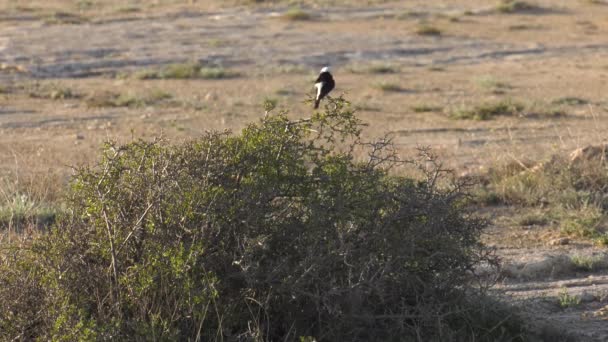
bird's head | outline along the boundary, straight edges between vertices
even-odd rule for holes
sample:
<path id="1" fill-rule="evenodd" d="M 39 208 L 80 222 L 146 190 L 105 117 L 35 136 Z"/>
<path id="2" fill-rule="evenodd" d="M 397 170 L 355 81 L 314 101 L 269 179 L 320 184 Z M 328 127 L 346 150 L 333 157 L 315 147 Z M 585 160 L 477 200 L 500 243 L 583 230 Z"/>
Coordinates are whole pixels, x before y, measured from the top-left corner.
<path id="1" fill-rule="evenodd" d="M 331 71 L 330 70 L 329 66 L 326 66 L 321 69 L 321 73 L 327 72 Z"/>

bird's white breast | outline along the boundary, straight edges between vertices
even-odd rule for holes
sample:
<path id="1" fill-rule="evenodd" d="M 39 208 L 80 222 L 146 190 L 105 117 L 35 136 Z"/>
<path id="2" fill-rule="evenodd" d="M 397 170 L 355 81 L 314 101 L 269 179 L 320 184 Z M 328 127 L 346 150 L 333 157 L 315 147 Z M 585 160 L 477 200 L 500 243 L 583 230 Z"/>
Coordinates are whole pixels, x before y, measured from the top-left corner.
<path id="1" fill-rule="evenodd" d="M 319 99 L 319 98 L 323 84 L 322 82 L 317 82 L 319 83 L 315 83 L 315 85 L 314 85 L 317 90 L 317 93 L 316 98 Z"/>

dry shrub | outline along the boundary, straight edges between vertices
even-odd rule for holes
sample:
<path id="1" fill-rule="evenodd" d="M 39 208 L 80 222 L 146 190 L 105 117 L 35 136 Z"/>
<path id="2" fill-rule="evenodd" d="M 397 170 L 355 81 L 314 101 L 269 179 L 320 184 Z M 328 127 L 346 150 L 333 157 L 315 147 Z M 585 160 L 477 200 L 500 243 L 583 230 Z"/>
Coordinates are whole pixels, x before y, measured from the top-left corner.
<path id="1" fill-rule="evenodd" d="M 479 192 L 483 201 L 487 204 L 502 204 L 544 208 L 555 223 L 563 235 L 592 239 L 597 244 L 604 245 L 608 244 L 608 178 L 607 165 L 602 154 L 570 159 L 559 156 L 554 156 L 544 162 L 534 165 L 530 163 L 507 163 L 491 169 L 484 178 L 486 182 Z"/>
<path id="2" fill-rule="evenodd" d="M 72 182 L 66 213 L 53 231 L 3 261 L 0 272 L 0 340 L 167 340 L 284 341 L 303 340 L 334 341 L 472 340 L 487 341 L 524 339 L 521 323 L 506 309 L 489 302 L 484 293 L 487 284 L 474 274 L 478 265 L 496 265 L 495 257 L 478 241 L 484 222 L 469 215 L 464 208 L 462 184 L 445 185 L 448 178 L 432 154 L 422 149 L 419 161 L 400 162 L 387 141 L 365 144 L 358 138 L 362 125 L 345 99 L 330 99 L 325 111 L 305 120 L 289 121 L 285 113 L 271 114 L 237 134 L 213 133 L 177 146 L 161 141 L 138 141 L 121 147 L 109 142 L 97 167 L 80 169 Z M 411 179 L 388 174 L 388 170 L 399 163 L 421 169 L 423 179 Z M 369 148 L 369 159 L 355 162 L 352 150 Z M 17 288 L 23 296 L 13 296 Z"/>

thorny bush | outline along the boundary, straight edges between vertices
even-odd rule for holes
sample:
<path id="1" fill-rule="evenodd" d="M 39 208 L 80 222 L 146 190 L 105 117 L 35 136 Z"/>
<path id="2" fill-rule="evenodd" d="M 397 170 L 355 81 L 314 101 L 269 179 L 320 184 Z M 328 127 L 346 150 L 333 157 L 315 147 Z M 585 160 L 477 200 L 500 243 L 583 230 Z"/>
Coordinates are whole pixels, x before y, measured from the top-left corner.
<path id="1" fill-rule="evenodd" d="M 329 100 L 324 110 L 307 119 L 290 121 L 284 112 L 267 114 L 259 123 L 250 124 L 240 134 L 210 133 L 187 143 L 172 146 L 164 141 L 138 141 L 122 146 L 107 142 L 99 165 L 79 169 L 72 182 L 67 209 L 52 231 L 33 241 L 31 247 L 2 253 L 0 283 L 0 340 L 75 340 L 308 341 L 509 340 L 522 337 L 519 323 L 500 307 L 489 305 L 474 270 L 481 264 L 494 266 L 496 259 L 478 241 L 484 222 L 469 215 L 462 205 L 464 192 L 460 184 L 451 182 L 431 152 L 421 149 L 419 161 L 400 161 L 388 140 L 365 144 L 360 137 L 362 125 L 348 102 L 341 97 Z M 398 176 L 388 171 L 399 164 L 423 170 L 420 180 Z M 354 151 L 367 150 L 367 157 L 356 160 Z"/>

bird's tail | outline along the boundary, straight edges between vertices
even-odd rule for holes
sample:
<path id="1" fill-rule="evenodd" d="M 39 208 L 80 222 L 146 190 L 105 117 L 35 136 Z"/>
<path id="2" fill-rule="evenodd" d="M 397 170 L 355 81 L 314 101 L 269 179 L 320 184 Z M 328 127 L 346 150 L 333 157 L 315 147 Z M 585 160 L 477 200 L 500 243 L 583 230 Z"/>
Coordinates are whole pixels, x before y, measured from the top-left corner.
<path id="1" fill-rule="evenodd" d="M 320 99 L 316 99 L 314 105 L 314 109 L 318 109 L 320 101 Z"/>

